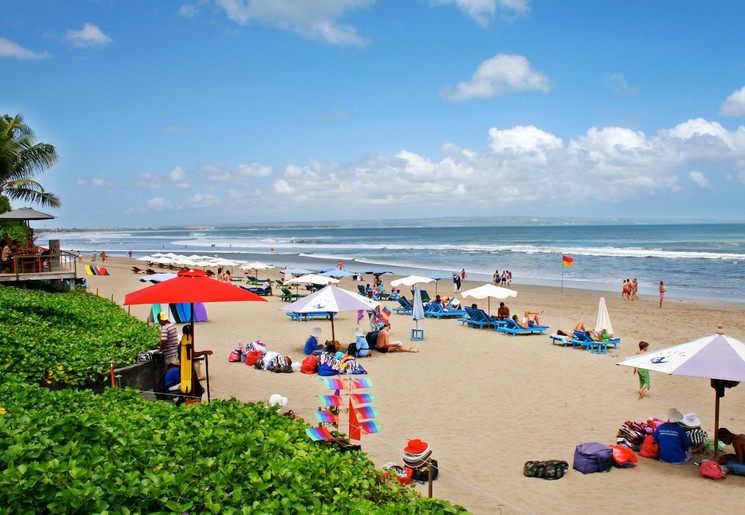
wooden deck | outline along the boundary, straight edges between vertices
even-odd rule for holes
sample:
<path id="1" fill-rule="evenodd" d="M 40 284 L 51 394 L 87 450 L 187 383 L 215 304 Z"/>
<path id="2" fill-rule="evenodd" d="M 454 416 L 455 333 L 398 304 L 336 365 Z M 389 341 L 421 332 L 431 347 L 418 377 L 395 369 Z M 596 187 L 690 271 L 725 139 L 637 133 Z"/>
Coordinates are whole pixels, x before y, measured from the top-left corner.
<path id="1" fill-rule="evenodd" d="M 32 267 L 30 272 L 28 268 L 24 267 L 23 271 L 17 270 L 14 272 L 0 272 L 0 283 L 10 283 L 36 281 L 69 281 L 71 288 L 74 287 L 75 279 L 86 274 L 84 270 L 81 266 L 81 273 L 78 275 L 76 257 L 67 253 L 63 253 L 59 255 L 53 255 L 47 256 L 48 266 Z"/>

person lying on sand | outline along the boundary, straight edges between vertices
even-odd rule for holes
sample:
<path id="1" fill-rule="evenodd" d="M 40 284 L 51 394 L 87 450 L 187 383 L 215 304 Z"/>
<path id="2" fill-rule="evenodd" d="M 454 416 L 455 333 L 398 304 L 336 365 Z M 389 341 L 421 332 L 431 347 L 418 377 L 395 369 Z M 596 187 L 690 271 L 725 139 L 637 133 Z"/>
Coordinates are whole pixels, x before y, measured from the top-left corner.
<path id="1" fill-rule="evenodd" d="M 418 352 L 418 350 L 410 347 L 403 347 L 400 341 L 391 342 L 389 338 L 389 332 L 391 327 L 389 322 L 386 321 L 382 329 L 379 331 L 376 343 L 376 350 L 382 353 L 395 352 Z"/>

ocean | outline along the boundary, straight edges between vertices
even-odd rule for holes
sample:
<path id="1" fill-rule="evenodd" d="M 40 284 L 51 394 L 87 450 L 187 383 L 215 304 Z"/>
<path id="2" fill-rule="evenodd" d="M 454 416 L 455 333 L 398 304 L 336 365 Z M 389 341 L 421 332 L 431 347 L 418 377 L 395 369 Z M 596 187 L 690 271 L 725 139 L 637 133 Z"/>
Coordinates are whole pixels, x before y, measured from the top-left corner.
<path id="1" fill-rule="evenodd" d="M 340 259 L 348 270 L 358 272 L 383 268 L 399 274 L 440 272 L 448 282 L 451 273 L 465 268 L 468 278 L 490 282 L 495 269 L 512 271 L 513 285 L 528 284 L 581 288 L 620 293 L 623 280 L 637 278 L 641 294 L 656 295 L 659 281 L 664 281 L 668 297 L 711 299 L 745 302 L 745 223 L 709 223 L 595 222 L 542 219 L 501 219 L 427 219 L 288 224 L 232 225 L 201 227 L 37 231 L 37 243 L 49 239 L 60 239 L 62 248 L 88 254 L 105 251 L 112 256 L 126 256 L 131 249 L 134 257 L 171 252 L 184 255 L 209 255 L 249 261 L 260 260 L 279 266 L 300 266 L 313 269 L 332 268 Z M 573 257 L 572 267 L 562 266 L 562 255 Z"/>

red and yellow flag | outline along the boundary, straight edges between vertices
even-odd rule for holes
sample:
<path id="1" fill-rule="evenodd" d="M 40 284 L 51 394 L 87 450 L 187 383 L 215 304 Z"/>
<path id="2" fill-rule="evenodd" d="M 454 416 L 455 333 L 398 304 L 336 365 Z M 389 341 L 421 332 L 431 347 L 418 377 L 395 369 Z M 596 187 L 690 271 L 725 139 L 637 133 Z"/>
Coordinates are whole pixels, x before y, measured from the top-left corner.
<path id="1" fill-rule="evenodd" d="M 571 267 L 573 264 L 573 258 L 569 256 L 563 255 L 562 262 L 563 266 L 567 267 Z"/>

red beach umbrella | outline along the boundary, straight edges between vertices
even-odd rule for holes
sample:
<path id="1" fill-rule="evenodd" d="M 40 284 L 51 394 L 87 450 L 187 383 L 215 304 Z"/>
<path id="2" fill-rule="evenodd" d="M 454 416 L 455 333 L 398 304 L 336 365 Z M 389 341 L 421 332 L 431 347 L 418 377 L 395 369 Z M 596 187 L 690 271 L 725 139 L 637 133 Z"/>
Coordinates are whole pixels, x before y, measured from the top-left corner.
<path id="1" fill-rule="evenodd" d="M 194 328 L 194 310 L 193 303 L 201 302 L 266 301 L 263 297 L 242 288 L 221 282 L 206 276 L 203 270 L 192 271 L 187 270 L 179 272 L 175 278 L 167 280 L 125 295 L 124 305 L 155 304 L 165 303 L 169 304 L 182 303 L 191 303 L 192 328 Z M 192 334 L 192 353 L 195 347 L 195 335 Z M 192 374 L 193 376 L 193 361 L 191 361 Z M 207 387 L 209 401 L 209 381 Z"/>

